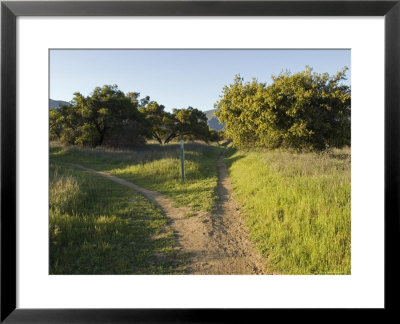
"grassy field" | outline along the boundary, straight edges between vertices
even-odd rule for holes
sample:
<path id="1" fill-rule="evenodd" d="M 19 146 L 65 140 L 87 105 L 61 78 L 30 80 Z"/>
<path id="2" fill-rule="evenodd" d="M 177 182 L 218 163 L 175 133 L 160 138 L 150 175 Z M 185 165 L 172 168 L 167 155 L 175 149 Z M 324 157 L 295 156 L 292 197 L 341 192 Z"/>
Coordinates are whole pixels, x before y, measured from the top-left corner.
<path id="1" fill-rule="evenodd" d="M 241 203 L 252 240 L 256 243 L 259 250 L 267 259 L 267 270 L 285 274 L 351 274 L 351 225 L 350 204 L 351 198 L 350 149 L 336 150 L 325 154 L 305 153 L 294 153 L 274 151 L 266 152 L 250 152 L 236 151 L 230 147 L 227 153 L 228 157 L 224 160 L 228 166 L 234 190 L 234 198 Z"/>
<path id="2" fill-rule="evenodd" d="M 123 186 L 86 171 L 62 164 L 55 159 L 50 158 L 50 219 L 49 223 L 50 257 L 50 266 L 49 273 L 54 274 L 166 274 L 181 273 L 184 269 L 182 257 L 178 257 L 175 250 L 176 244 L 172 230 L 168 225 L 167 220 L 160 209 L 140 194 Z"/>
<path id="3" fill-rule="evenodd" d="M 152 144 L 132 150 L 88 149 L 66 147 L 52 143 L 50 149 L 50 273 L 144 273 L 148 274 L 183 273 L 185 267 L 183 258 L 176 255 L 176 243 L 172 232 L 160 209 L 140 194 L 101 177 L 67 165 L 70 161 L 101 171 L 105 171 L 149 189 L 159 191 L 170 197 L 177 206 L 191 206 L 193 211 L 186 216 L 193 217 L 198 210 L 211 211 L 216 201 L 217 172 L 216 162 L 223 148 L 195 143 L 185 145 L 186 183 L 181 183 L 180 175 L 179 144 L 162 145 Z M 349 149 L 337 150 L 321 154 L 278 151 L 238 151 L 228 146 L 225 161 L 228 167 L 234 189 L 234 198 L 241 203 L 242 209 L 251 237 L 266 260 L 267 271 L 284 274 L 351 274 L 351 223 L 350 210 L 351 192 L 350 163 L 351 155 Z"/>
<path id="4" fill-rule="evenodd" d="M 217 183 L 217 175 L 216 162 L 221 152 L 221 148 L 216 145 L 206 145 L 198 143 L 190 143 L 185 145 L 185 182 L 182 184 L 180 165 L 179 144 L 160 145 L 156 144 L 151 144 L 132 150 L 108 150 L 103 148 L 97 149 L 82 149 L 62 146 L 52 143 L 50 149 L 51 160 L 61 163 L 72 162 L 101 171 L 105 171 L 148 189 L 160 192 L 170 197 L 175 202 L 176 206 L 191 206 L 194 211 L 202 210 L 211 211 L 217 197 L 215 190 Z"/>

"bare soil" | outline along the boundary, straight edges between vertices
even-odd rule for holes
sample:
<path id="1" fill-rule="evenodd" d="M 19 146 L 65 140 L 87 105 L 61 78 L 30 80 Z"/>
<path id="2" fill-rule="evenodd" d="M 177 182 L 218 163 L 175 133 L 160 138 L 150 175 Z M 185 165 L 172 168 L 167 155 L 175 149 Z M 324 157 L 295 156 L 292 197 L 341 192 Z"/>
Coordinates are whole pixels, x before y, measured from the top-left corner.
<path id="1" fill-rule="evenodd" d="M 179 245 L 179 253 L 183 253 L 188 257 L 187 274 L 219 274 L 223 275 L 232 274 L 265 274 L 265 261 L 250 242 L 248 232 L 238 206 L 232 197 L 232 186 L 226 166 L 223 161 L 224 156 L 222 153 L 217 163 L 218 173 L 218 182 L 217 191 L 219 198 L 214 209 L 211 213 L 203 212 L 197 212 L 194 216 L 188 217 L 184 215 L 194 214 L 189 207 L 174 207 L 172 200 L 157 192 L 148 190 L 132 183 L 104 172 L 88 168 L 78 164 L 69 164 L 100 175 L 120 184 L 133 189 L 139 192 L 162 208 L 165 214 L 170 220 L 170 224 L 173 229 Z"/>

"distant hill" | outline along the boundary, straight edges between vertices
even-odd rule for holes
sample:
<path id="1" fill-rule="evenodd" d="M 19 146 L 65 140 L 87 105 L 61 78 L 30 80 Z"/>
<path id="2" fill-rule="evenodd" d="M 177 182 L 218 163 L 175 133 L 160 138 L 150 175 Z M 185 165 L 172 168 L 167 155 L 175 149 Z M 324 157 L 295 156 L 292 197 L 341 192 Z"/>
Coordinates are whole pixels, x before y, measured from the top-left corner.
<path id="1" fill-rule="evenodd" d="M 49 99 L 49 109 L 56 109 L 63 105 L 70 105 L 69 102 L 64 101 L 60 100 L 57 100 Z"/>
<path id="2" fill-rule="evenodd" d="M 208 120 L 208 124 L 209 128 L 210 128 L 217 131 L 219 130 L 223 130 L 223 129 L 225 125 L 224 123 L 220 123 L 218 119 L 213 115 L 216 110 L 217 109 L 211 109 L 213 110 L 205 111 L 204 112 L 206 115 Z"/>

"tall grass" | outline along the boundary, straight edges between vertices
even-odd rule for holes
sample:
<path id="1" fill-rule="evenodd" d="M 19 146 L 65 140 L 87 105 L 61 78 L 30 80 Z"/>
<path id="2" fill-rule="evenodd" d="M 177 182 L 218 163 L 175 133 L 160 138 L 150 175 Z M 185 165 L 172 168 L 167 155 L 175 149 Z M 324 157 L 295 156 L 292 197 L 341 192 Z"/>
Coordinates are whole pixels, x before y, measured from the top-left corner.
<path id="1" fill-rule="evenodd" d="M 256 243 L 259 250 L 267 259 L 267 269 L 285 274 L 351 274 L 351 227 L 350 204 L 351 197 L 350 150 L 346 149 L 323 154 L 309 153 L 294 153 L 274 151 L 264 152 L 231 152 L 231 156 L 226 159 L 234 188 L 234 196 L 242 205 L 252 240 Z"/>
<path id="2" fill-rule="evenodd" d="M 217 185 L 217 175 L 216 162 L 221 152 L 221 148 L 217 146 L 207 145 L 196 143 L 185 144 L 185 182 L 181 182 L 180 155 L 180 149 L 178 144 L 161 145 L 152 144 L 130 150 L 115 150 L 103 148 L 93 149 L 85 149 L 73 147 L 62 147 L 56 144 L 51 145 L 51 154 L 53 159 L 60 162 L 73 162 L 118 176 L 148 189 L 158 191 L 172 198 L 177 206 L 191 206 L 193 210 L 211 210 L 217 198 L 215 190 Z"/>
<path id="3" fill-rule="evenodd" d="M 49 273 L 54 274 L 151 274 L 178 273 L 183 270 L 183 264 L 175 252 L 176 243 L 172 230 L 167 224 L 167 220 L 160 209 L 140 194 L 123 186 L 86 171 L 63 165 L 50 158 L 50 202 L 49 236 L 50 246 L 50 266 Z"/>

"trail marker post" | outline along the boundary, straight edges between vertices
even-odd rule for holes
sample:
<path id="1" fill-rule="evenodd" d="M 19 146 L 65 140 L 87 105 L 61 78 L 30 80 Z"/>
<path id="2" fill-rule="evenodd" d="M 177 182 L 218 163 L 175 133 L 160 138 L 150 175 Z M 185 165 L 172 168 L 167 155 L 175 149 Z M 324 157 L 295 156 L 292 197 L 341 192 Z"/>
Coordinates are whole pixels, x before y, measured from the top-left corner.
<path id="1" fill-rule="evenodd" d="M 181 164 L 181 172 L 182 182 L 186 181 L 185 180 L 184 167 L 184 141 L 182 140 L 180 140 L 180 148 Z"/>

